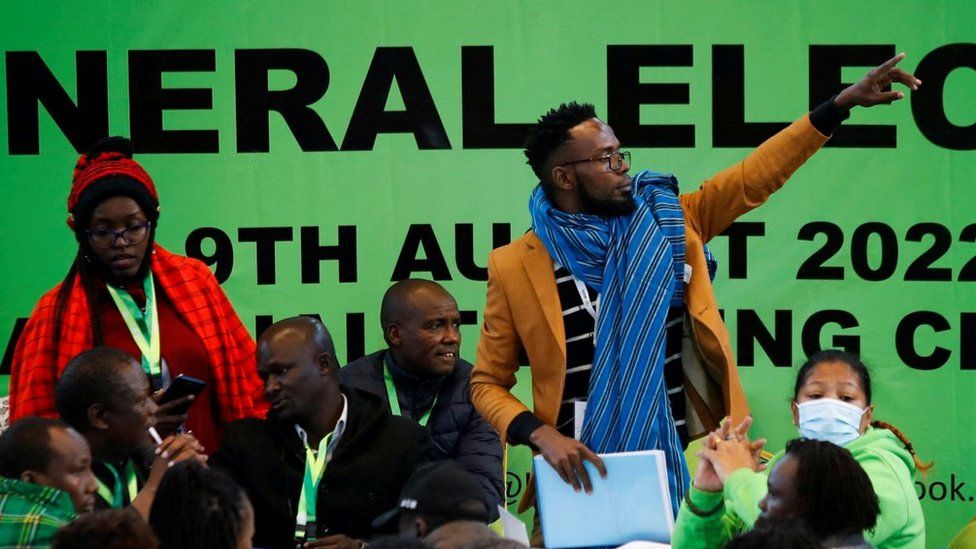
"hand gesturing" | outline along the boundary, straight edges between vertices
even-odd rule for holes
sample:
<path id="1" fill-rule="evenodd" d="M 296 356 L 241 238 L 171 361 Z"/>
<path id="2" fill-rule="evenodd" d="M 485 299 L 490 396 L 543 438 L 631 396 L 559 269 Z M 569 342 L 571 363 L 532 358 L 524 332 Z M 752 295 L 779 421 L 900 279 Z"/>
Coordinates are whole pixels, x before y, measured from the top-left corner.
<path id="1" fill-rule="evenodd" d="M 758 471 L 764 468 L 759 462 L 759 455 L 765 444 L 765 439 L 750 441 L 748 437 L 748 431 L 751 426 L 752 420 L 751 416 L 745 418 L 735 429 L 731 429 L 731 418 L 727 418 L 719 429 L 709 434 L 704 442 L 703 449 L 695 454 L 700 458 L 693 485 L 700 490 L 710 492 L 717 492 L 723 489 L 726 478 L 733 472 L 741 468 L 748 468 Z"/>
<path id="2" fill-rule="evenodd" d="M 922 82 L 916 77 L 896 66 L 905 56 L 903 52 L 868 72 L 861 80 L 843 90 L 834 100 L 837 107 L 847 109 L 856 106 L 870 107 L 879 104 L 889 104 L 904 97 L 904 93 L 900 91 L 884 91 L 896 81 L 915 91 Z"/>

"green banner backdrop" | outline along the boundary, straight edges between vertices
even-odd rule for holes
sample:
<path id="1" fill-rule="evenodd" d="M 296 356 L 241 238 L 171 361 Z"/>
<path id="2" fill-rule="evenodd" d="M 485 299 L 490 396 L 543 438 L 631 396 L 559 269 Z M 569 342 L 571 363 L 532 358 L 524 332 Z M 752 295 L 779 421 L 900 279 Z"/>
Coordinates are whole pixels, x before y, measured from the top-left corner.
<path id="1" fill-rule="evenodd" d="M 341 361 L 381 347 L 378 301 L 390 281 L 408 276 L 435 278 L 453 292 L 465 314 L 463 357 L 473 361 L 484 297 L 487 252 L 528 229 L 527 196 L 535 182 L 518 147 L 526 126 L 548 108 L 567 100 L 593 101 L 633 155 L 635 167 L 676 173 L 685 192 L 744 155 L 761 140 L 898 51 L 909 53 L 902 66 L 924 80 L 923 89 L 894 106 L 857 111 L 829 146 L 811 159 L 773 199 L 709 244 L 721 261 L 715 288 L 732 336 L 759 435 L 767 436 L 774 451 L 795 434 L 787 407 L 795 367 L 812 348 L 837 345 L 860 351 L 874 371 L 876 416 L 899 426 L 937 467 L 917 484 L 929 526 L 929 547 L 941 546 L 976 513 L 976 432 L 976 225 L 973 183 L 976 172 L 976 4 L 970 1 L 861 3 L 701 2 L 622 1 L 614 2 L 170 2 L 4 2 L 0 19 L 3 77 L 0 105 L 1 242 L 0 330 L 6 375 L 15 336 L 39 295 L 63 278 L 76 247 L 64 223 L 66 197 L 76 152 L 105 133 L 131 135 L 160 190 L 163 211 L 157 239 L 172 250 L 207 259 L 251 331 L 290 314 L 319 314 L 336 336 Z M 525 486 L 525 449 L 512 454 L 508 501 L 514 502 Z M 516 389 L 528 400 L 526 368 Z"/>

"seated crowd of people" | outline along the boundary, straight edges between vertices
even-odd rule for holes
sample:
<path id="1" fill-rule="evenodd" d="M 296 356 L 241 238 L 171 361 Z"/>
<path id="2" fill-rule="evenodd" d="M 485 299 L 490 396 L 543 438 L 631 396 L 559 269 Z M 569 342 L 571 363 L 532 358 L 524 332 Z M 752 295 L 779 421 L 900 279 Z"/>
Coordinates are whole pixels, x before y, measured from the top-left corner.
<path id="1" fill-rule="evenodd" d="M 498 534 L 499 508 L 506 506 L 503 443 L 527 444 L 578 490 L 591 491 L 585 460 L 604 470 L 599 454 L 652 447 L 665 451 L 676 547 L 925 547 L 925 523 L 912 480 L 927 469 L 906 437 L 892 425 L 875 420 L 870 375 L 858 357 L 842 351 L 820 351 L 799 368 L 790 406 L 799 437 L 768 459 L 764 441 L 749 438 L 752 421 L 711 288 L 715 260 L 703 245 L 740 215 L 765 201 L 837 128 L 853 106 L 870 106 L 904 97 L 886 88 L 897 81 L 915 88 L 921 82 L 896 67 L 900 54 L 767 141 L 747 159 L 679 200 L 675 178 L 646 171 L 629 178 L 630 156 L 590 105 L 564 104 L 546 114 L 530 134 L 526 155 L 540 180 L 530 202 L 534 230 L 492 255 L 477 367 L 460 358 L 461 317 L 455 297 L 434 281 L 407 279 L 387 288 L 379 313 L 385 348 L 341 366 L 328 328 L 315 317 L 294 317 L 275 322 L 253 340 L 209 269 L 201 262 L 169 252 L 154 241 L 161 211 L 156 186 L 124 138 L 106 138 L 77 161 L 68 200 L 68 221 L 79 247 L 64 281 L 42 296 L 18 340 L 12 361 L 9 428 L 0 435 L 0 546 L 73 548 L 426 547 L 521 547 Z M 531 366 L 533 410 L 510 393 L 519 366 Z M 690 440 L 704 436 L 693 478 L 683 456 Z M 182 379 L 197 389 L 171 398 L 167 391 Z M 584 421 L 575 417 L 577 403 L 589 400 Z M 543 544 L 537 518 L 532 543 Z M 535 504 L 529 489 L 522 506 Z"/>
<path id="2" fill-rule="evenodd" d="M 436 325 L 443 319 L 450 336 L 440 340 L 434 352 L 403 359 L 397 349 L 410 342 L 409 322 L 397 317 L 398 329 L 386 339 L 391 348 L 338 369 L 334 347 L 327 328 L 313 317 L 295 317 L 273 324 L 257 340 L 257 374 L 263 380 L 271 411 L 264 417 L 228 422 L 217 450 L 209 454 L 191 432 L 152 438 L 160 408 L 153 399 L 146 371 L 126 352 L 103 346 L 79 353 L 57 378 L 54 398 L 60 419 L 21 417 L 0 435 L 0 546 L 41 547 L 518 547 L 488 527 L 499 516 L 502 442 L 463 398 L 471 366 L 458 359 L 456 305 L 448 304 L 446 315 L 430 314 Z M 728 421 L 706 437 L 691 490 L 687 493 L 675 525 L 673 547 L 920 547 L 925 524 L 911 480 L 916 469 L 925 469 L 902 434 L 890 425 L 872 420 L 871 381 L 867 369 L 856 357 L 842 351 L 824 351 L 812 356 L 799 370 L 791 406 L 800 437 L 766 461 L 760 457 L 765 440 L 750 441 L 751 418 L 734 427 Z M 393 285 L 383 302 L 391 319 L 406 310 L 422 325 L 429 320 L 417 294 L 450 297 L 434 282 L 406 281 Z M 426 370 L 409 367 L 413 359 L 428 365 Z M 849 410 L 844 422 L 829 421 Z M 404 406 L 404 402 L 427 402 L 419 407 Z"/>
<path id="3" fill-rule="evenodd" d="M 238 419 L 225 424 L 216 449 L 208 454 L 192 432 L 166 432 L 146 373 L 134 358 L 119 349 L 101 346 L 80 353 L 69 362 L 56 380 L 55 399 L 59 420 L 32 416 L 17 419 L 0 437 L 0 546 L 35 547 L 262 547 L 362 547 L 382 533 L 426 541 L 438 547 L 506 546 L 488 524 L 497 519 L 501 500 L 502 448 L 498 434 L 475 413 L 466 392 L 471 366 L 459 358 L 459 318 L 453 299 L 437 283 L 411 280 L 394 285 L 384 301 L 384 316 L 397 326 L 387 338 L 390 348 L 340 370 L 331 337 L 323 323 L 311 317 L 290 318 L 271 325 L 258 339 L 256 374 L 263 382 L 270 410 L 265 416 Z M 411 322 L 431 323 L 438 325 L 435 349 L 423 350 Z M 426 298 L 436 298 L 437 308 L 428 308 Z M 127 531 L 110 541 L 115 530 Z M 134 522 L 150 526 L 131 528 Z"/>

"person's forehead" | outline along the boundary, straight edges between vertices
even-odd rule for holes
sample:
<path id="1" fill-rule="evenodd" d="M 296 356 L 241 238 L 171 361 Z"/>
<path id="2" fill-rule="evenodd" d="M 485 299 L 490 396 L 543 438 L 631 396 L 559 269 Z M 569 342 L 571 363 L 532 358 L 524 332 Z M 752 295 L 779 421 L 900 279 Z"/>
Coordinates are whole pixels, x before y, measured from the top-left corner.
<path id="1" fill-rule="evenodd" d="M 53 427 L 49 430 L 50 448 L 55 460 L 68 463 L 78 461 L 89 455 L 88 445 L 85 439 L 78 433 L 72 430 Z"/>
<path id="2" fill-rule="evenodd" d="M 854 388 L 861 389 L 860 379 L 853 369 L 846 363 L 836 361 L 822 363 L 815 366 L 804 385 L 834 386 L 853 386 Z"/>
<path id="3" fill-rule="evenodd" d="M 795 459 L 789 454 L 785 454 L 782 458 L 777 461 L 770 473 L 769 482 L 779 487 L 785 486 L 792 481 L 793 476 L 795 476 L 796 468 L 797 464 Z"/>
<path id="4" fill-rule="evenodd" d="M 569 132 L 571 139 L 566 143 L 567 148 L 581 154 L 596 154 L 602 152 L 607 152 L 619 148 L 619 143 L 611 127 L 597 118 L 592 118 L 572 128 Z"/>
<path id="5" fill-rule="evenodd" d="M 855 381 L 840 379 L 810 379 L 806 384 L 807 386 L 819 388 L 830 388 L 834 387 L 841 388 L 847 388 L 860 389 L 860 385 Z"/>
<path id="6" fill-rule="evenodd" d="M 457 313 L 457 304 L 455 299 L 446 291 L 436 287 L 430 286 L 419 288 L 407 296 L 407 301 L 409 308 L 413 309 L 413 313 L 425 316 L 450 314 Z"/>
<path id="7" fill-rule="evenodd" d="M 282 363 L 290 363 L 301 357 L 309 348 L 311 339 L 297 330 L 285 330 L 260 339 L 258 356 L 259 364 Z"/>
<path id="8" fill-rule="evenodd" d="M 101 215 L 133 215 L 142 213 L 142 210 L 137 202 L 129 196 L 113 196 L 99 203 L 93 210 L 93 216 L 97 217 Z"/>
<path id="9" fill-rule="evenodd" d="M 149 382 L 142 367 L 133 359 L 128 362 L 117 366 L 117 371 L 123 380 L 126 386 L 133 392 L 140 393 L 148 386 Z"/>

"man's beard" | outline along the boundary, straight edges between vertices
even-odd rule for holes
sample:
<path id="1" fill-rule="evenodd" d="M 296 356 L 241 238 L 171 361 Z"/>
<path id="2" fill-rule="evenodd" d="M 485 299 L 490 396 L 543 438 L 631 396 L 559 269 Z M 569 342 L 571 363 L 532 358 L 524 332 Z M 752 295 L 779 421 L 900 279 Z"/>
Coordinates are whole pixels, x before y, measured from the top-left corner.
<path id="1" fill-rule="evenodd" d="M 578 198 L 583 212 L 588 214 L 606 217 L 617 217 L 629 215 L 636 209 L 636 203 L 632 194 L 628 194 L 625 199 L 619 200 L 615 200 L 603 198 L 598 198 L 589 193 L 585 184 L 578 184 L 576 187 Z"/>

